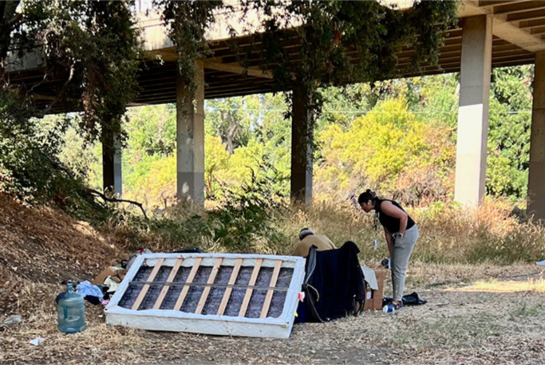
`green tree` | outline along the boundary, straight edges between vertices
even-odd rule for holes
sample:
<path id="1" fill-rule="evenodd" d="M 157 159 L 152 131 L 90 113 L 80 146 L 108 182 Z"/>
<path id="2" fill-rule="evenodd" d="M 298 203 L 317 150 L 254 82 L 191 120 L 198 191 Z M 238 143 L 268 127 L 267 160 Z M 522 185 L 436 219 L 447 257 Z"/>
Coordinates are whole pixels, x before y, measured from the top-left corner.
<path id="1" fill-rule="evenodd" d="M 493 70 L 491 89 L 488 147 L 487 192 L 492 195 L 504 195 L 518 198 L 527 196 L 531 124 L 532 92 L 533 66 L 522 66 L 497 69 Z"/>
<path id="2" fill-rule="evenodd" d="M 254 115 L 256 106 L 254 100 L 257 100 L 258 96 L 252 96 L 248 97 L 237 97 L 217 99 L 207 101 L 206 105 L 207 133 L 220 137 L 228 153 L 232 154 L 237 147 L 246 146 L 252 134 L 252 129 L 255 129 L 254 123 L 256 119 Z"/>
<path id="3" fill-rule="evenodd" d="M 45 125 L 40 120 L 32 118 L 69 106 L 82 111 L 79 115 L 78 132 L 84 134 L 88 142 L 99 140 L 109 148 L 113 147 L 113 136 L 117 134 L 122 142 L 123 134 L 121 122 L 128 103 L 137 93 L 137 72 L 140 60 L 139 34 L 130 7 L 133 1 L 53 1 L 45 2 L 25 0 L 0 3 L 0 75 L 2 82 L 0 108 L 7 114 L 0 121 L 1 126 L 4 131 L 2 143 L 6 153 L 0 153 L 0 167 L 16 185 L 32 191 L 33 196 L 42 200 L 52 199 L 65 205 L 70 199 L 65 196 L 83 194 L 84 190 L 80 180 L 58 157 L 63 148 L 62 137 L 69 125 L 62 118 L 54 129 L 50 129 L 46 140 L 36 140 L 40 130 Z M 12 83 L 8 74 L 15 57 L 41 60 L 39 66 L 44 75 L 42 82 L 26 90 L 23 84 Z M 18 162 L 14 164 L 13 155 L 18 155 Z M 18 103 L 17 107 L 12 106 L 13 99 Z M 14 55 L 8 55 L 8 50 L 13 50 Z M 36 175 L 32 170 L 43 172 Z"/>
<path id="4" fill-rule="evenodd" d="M 320 198 L 331 197 L 345 198 L 350 192 L 366 187 L 376 189 L 385 195 L 395 197 L 410 203 L 420 203 L 445 197 L 450 193 L 453 167 L 455 145 L 447 138 L 453 130 L 441 124 L 418 121 L 415 115 L 408 108 L 407 102 L 402 99 L 394 99 L 379 103 L 369 114 L 354 121 L 348 129 L 344 130 L 338 125 L 332 124 L 318 136 L 322 146 L 321 159 L 316 170 L 316 190 Z"/>

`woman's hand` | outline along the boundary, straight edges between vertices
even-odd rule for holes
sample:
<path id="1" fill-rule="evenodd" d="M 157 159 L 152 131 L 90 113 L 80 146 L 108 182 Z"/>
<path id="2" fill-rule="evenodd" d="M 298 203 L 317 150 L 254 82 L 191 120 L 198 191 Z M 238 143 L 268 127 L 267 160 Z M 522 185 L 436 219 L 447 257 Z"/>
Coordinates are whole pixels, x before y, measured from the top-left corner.
<path id="1" fill-rule="evenodd" d="M 385 228 L 387 227 L 383 227 L 384 229 L 385 237 L 388 247 L 391 256 L 392 250 L 392 234 Z"/>

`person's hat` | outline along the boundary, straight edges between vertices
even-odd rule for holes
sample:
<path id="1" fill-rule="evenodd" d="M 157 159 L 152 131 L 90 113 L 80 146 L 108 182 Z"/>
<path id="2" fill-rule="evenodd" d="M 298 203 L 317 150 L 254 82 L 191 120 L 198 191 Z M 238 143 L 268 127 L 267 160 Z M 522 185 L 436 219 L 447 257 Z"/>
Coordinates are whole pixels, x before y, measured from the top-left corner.
<path id="1" fill-rule="evenodd" d="M 308 228 L 304 228 L 300 231 L 299 236 L 300 240 L 303 240 L 306 236 L 311 235 L 315 235 L 315 233 L 312 229 Z"/>

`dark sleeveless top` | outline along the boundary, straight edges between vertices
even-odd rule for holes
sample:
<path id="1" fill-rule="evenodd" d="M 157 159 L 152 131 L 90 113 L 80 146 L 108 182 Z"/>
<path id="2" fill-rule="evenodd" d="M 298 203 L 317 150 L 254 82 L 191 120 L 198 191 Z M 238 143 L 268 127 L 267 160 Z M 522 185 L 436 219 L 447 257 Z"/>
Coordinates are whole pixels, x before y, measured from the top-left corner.
<path id="1" fill-rule="evenodd" d="M 405 212 L 403 208 L 395 201 L 389 200 L 383 199 L 385 200 L 377 200 L 375 203 L 375 210 L 377 214 L 379 222 L 391 233 L 395 233 L 399 232 L 400 228 L 400 219 L 393 217 L 389 216 L 381 211 L 381 206 L 382 202 L 388 201 Z M 413 227 L 415 224 L 414 220 L 408 215 L 408 217 L 406 229 L 407 230 Z"/>

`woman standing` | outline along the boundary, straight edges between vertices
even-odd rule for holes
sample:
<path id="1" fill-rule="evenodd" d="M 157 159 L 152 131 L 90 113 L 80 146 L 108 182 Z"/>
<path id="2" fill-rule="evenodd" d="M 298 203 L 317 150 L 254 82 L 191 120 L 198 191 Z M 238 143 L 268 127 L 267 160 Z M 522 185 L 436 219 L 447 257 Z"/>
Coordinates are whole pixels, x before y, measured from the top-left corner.
<path id="1" fill-rule="evenodd" d="M 419 233 L 418 228 L 414 221 L 403 209 L 397 202 L 391 200 L 379 199 L 373 191 L 368 190 L 360 195 L 357 202 L 366 213 L 375 210 L 376 216 L 383 227 L 391 258 L 391 267 L 393 287 L 393 299 L 392 303 L 396 310 L 402 306 L 402 300 L 405 284 L 407 267 L 413 249 L 419 237 Z"/>

